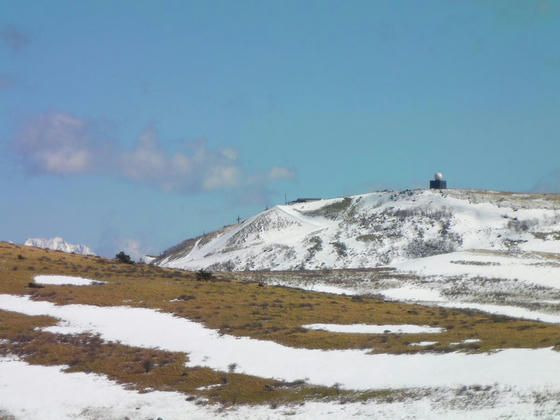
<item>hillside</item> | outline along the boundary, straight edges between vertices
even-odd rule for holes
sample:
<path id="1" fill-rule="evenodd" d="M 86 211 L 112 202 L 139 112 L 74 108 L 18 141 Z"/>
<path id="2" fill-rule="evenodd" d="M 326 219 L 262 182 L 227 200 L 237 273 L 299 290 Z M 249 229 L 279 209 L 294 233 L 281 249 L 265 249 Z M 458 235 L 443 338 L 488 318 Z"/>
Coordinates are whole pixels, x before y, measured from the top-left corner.
<path id="1" fill-rule="evenodd" d="M 560 252 L 560 195 L 548 194 L 526 194 L 471 190 L 407 190 L 403 191 L 387 191 L 287 205 L 279 205 L 247 219 L 238 224 L 226 226 L 214 232 L 190 239 L 165 251 L 154 263 L 161 266 L 186 269 L 204 269 L 216 271 L 364 268 L 400 263 L 407 260 L 463 250 L 482 249 L 512 252 L 536 251 Z"/>
<path id="2" fill-rule="evenodd" d="M 328 293 L 269 285 L 267 279 L 235 279 L 237 275 L 260 276 L 255 272 L 218 273 L 204 278 L 191 272 L 141 264 L 123 264 L 111 259 L 64 253 L 0 242 L 0 418 L 21 420 L 93 418 L 116 419 L 227 419 L 340 418 L 494 419 L 559 418 L 560 383 L 560 294 L 558 254 L 521 261 L 498 253 L 460 253 L 448 262 L 449 254 L 424 258 L 404 268 L 423 272 L 413 275 L 386 268 L 355 270 L 268 272 L 259 275 L 277 276 L 290 274 L 285 280 L 304 285 L 341 279 L 339 286 L 350 288 L 355 280 L 365 292 L 351 297 L 333 289 Z M 452 275 L 464 274 L 492 282 L 506 274 L 517 279 L 499 279 L 499 283 L 519 282 L 519 293 L 505 295 L 527 303 L 536 296 L 543 306 L 501 306 L 510 316 L 494 315 L 496 305 L 456 308 L 448 293 L 421 293 L 415 288 L 396 287 L 395 282 L 434 285 L 432 276 L 440 270 Z M 464 290 L 464 278 L 452 284 Z M 413 303 L 410 298 L 437 301 Z"/>

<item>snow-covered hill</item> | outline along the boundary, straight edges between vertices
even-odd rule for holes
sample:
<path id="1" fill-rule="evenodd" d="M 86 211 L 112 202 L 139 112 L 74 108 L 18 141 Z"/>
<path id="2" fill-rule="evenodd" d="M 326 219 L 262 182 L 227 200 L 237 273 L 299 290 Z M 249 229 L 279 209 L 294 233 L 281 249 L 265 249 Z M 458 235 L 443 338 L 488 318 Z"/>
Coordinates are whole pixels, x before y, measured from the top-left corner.
<path id="1" fill-rule="evenodd" d="M 71 244 L 66 242 L 60 237 L 55 237 L 50 239 L 36 238 L 30 238 L 25 241 L 24 245 L 61 251 L 71 253 L 86 255 L 96 255 L 90 248 L 85 245 L 81 244 Z"/>
<path id="2" fill-rule="evenodd" d="M 276 206 L 235 225 L 226 226 L 214 232 L 187 240 L 169 249 L 153 263 L 163 266 L 188 269 L 229 270 L 280 270 L 372 267 L 459 250 L 480 249 L 502 250 L 523 252 L 529 250 L 560 253 L 560 195 L 544 194 L 525 194 L 470 190 L 408 190 L 376 192 L 361 195 Z"/>

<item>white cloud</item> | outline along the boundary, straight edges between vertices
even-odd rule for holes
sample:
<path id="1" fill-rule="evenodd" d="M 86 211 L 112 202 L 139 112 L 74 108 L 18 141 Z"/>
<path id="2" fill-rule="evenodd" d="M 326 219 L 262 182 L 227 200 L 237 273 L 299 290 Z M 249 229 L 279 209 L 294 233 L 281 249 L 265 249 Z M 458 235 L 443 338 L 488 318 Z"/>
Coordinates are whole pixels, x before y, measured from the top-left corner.
<path id="1" fill-rule="evenodd" d="M 171 154 L 161 148 L 158 141 L 157 134 L 154 129 L 149 129 L 140 136 L 139 141 L 135 149 L 122 155 L 122 171 L 125 176 L 133 179 L 157 184 L 167 190 L 211 190 L 234 187 L 240 184 L 242 176 L 242 170 L 236 162 L 237 153 L 234 149 L 209 150 L 205 140 L 201 140 L 185 143 L 185 151 L 179 151 Z"/>
<path id="2" fill-rule="evenodd" d="M 560 193 L 560 169 L 555 171 L 554 171 L 539 179 L 537 183 L 533 187 L 531 190 L 532 192 L 547 193 Z"/>
<path id="3" fill-rule="evenodd" d="M 268 175 L 268 177 L 273 180 L 281 180 L 285 179 L 287 180 L 294 179 L 296 175 L 295 171 L 291 169 L 284 167 L 278 166 L 274 166 L 269 170 Z"/>
<path id="4" fill-rule="evenodd" d="M 192 169 L 192 163 L 188 156 L 185 155 L 180 153 L 176 153 L 172 158 L 172 166 L 180 173 L 186 174 L 190 172 Z"/>
<path id="5" fill-rule="evenodd" d="M 237 159 L 238 155 L 237 151 L 231 148 L 225 148 L 220 150 L 223 156 L 227 159 L 232 160 L 232 161 Z"/>
<path id="6" fill-rule="evenodd" d="M 206 140 L 184 142 L 180 149 L 172 152 L 162 147 L 156 129 L 150 128 L 141 133 L 133 147 L 125 150 L 103 139 L 96 129 L 96 125 L 67 113 L 48 113 L 26 120 L 13 144 L 20 155 L 24 166 L 33 172 L 47 174 L 70 175 L 94 173 L 121 177 L 129 180 L 155 185 L 167 191 L 206 191 L 233 188 L 243 186 L 249 189 L 264 190 L 267 183 L 295 178 L 295 171 L 279 166 L 274 166 L 263 174 L 245 172 L 238 160 L 238 151 L 232 148 L 209 148 Z"/>
<path id="7" fill-rule="evenodd" d="M 122 238 L 119 243 L 119 248 L 122 250 L 133 259 L 137 261 L 141 260 L 147 253 L 145 248 L 142 243 L 138 240 L 130 238 Z"/>
<path id="8" fill-rule="evenodd" d="M 203 186 L 205 190 L 210 190 L 238 186 L 240 182 L 241 172 L 239 168 L 234 166 L 218 166 L 210 168 L 203 181 Z"/>
<path id="9" fill-rule="evenodd" d="M 157 178 L 164 175 L 163 171 L 168 170 L 168 159 L 159 148 L 155 130 L 149 129 L 140 135 L 137 147 L 131 152 L 124 152 L 121 159 L 122 164 L 121 168 L 125 176 L 138 180 L 148 180 Z"/>
<path id="10" fill-rule="evenodd" d="M 14 52 L 17 52 L 24 48 L 29 44 L 30 40 L 28 36 L 23 32 L 19 29 L 11 25 L 6 25 L 0 29 L 0 41 Z"/>
<path id="11" fill-rule="evenodd" d="M 94 151 L 95 147 L 88 134 L 88 127 L 84 121 L 69 114 L 60 113 L 41 114 L 27 123 L 15 140 L 15 145 L 22 157 L 27 167 L 37 172 L 68 175 L 92 170 L 95 160 L 94 156 L 100 151 Z"/>
<path id="12" fill-rule="evenodd" d="M 16 84 L 16 79 L 11 76 L 7 74 L 0 74 L 0 90 L 7 89 L 14 87 Z"/>

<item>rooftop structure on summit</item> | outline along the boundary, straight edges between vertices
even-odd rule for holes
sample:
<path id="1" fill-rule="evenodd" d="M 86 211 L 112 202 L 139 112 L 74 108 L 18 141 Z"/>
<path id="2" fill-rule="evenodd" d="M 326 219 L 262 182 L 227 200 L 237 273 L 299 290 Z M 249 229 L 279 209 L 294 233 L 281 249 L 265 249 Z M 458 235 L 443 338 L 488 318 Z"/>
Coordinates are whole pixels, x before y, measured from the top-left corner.
<path id="1" fill-rule="evenodd" d="M 286 204 L 291 204 L 304 203 L 314 201 L 318 201 L 322 199 L 320 198 L 296 198 L 298 199 L 289 202 Z"/>
<path id="2" fill-rule="evenodd" d="M 446 180 L 443 179 L 443 175 L 441 172 L 437 172 L 434 176 L 434 180 L 430 180 L 429 185 L 430 189 L 446 189 L 447 185 Z"/>

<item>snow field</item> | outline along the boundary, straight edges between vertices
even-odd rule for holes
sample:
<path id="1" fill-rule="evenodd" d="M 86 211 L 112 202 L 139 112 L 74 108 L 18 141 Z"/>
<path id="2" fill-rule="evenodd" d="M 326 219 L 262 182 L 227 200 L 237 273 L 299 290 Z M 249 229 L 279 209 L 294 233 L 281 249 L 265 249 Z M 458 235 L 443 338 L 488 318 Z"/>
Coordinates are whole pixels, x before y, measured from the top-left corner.
<path id="1" fill-rule="evenodd" d="M 464 302 L 448 299 L 441 295 L 438 291 L 430 289 L 425 289 L 418 287 L 408 285 L 393 289 L 379 290 L 376 292 L 391 300 L 428 304 L 449 308 L 464 309 L 472 309 L 491 314 L 508 316 L 514 318 L 532 320 L 550 323 L 560 323 L 560 314 L 532 310 L 517 306 L 479 303 L 471 302 Z"/>
<path id="2" fill-rule="evenodd" d="M 560 289 L 560 266 L 546 265 L 547 261 L 541 258 L 496 255 L 487 253 L 467 251 L 461 251 L 410 260 L 392 265 L 402 272 L 413 273 L 420 276 L 441 276 L 442 278 L 454 276 L 462 276 L 506 279 L 519 281 L 540 286 Z"/>
<path id="3" fill-rule="evenodd" d="M 549 293 L 560 292 L 560 266 L 552 263 L 549 259 L 530 256 L 507 256 L 477 251 L 462 251 L 411 260 L 393 265 L 399 272 L 416 274 L 423 282 L 431 284 L 428 288 L 405 284 L 398 288 L 376 291 L 391 300 L 409 301 L 451 308 L 479 310 L 483 312 L 523 319 L 534 320 L 551 323 L 560 323 L 560 313 L 556 311 L 544 311 L 529 309 L 520 305 L 513 305 L 462 301 L 441 293 L 452 287 L 451 279 L 458 277 L 466 279 L 460 284 L 476 296 L 479 283 L 485 279 L 493 279 L 504 284 L 508 281 L 516 285 L 517 290 L 522 290 L 524 286 L 550 289 Z M 533 299 L 534 303 L 542 305 L 557 305 L 557 299 Z"/>
<path id="4" fill-rule="evenodd" d="M 303 379 L 312 384 L 331 386 L 338 384 L 343 388 L 360 390 L 371 389 L 396 389 L 420 387 L 454 387 L 464 385 L 491 385 L 495 383 L 521 388 L 545 386 L 560 390 L 560 353 L 549 348 L 539 349 L 509 349 L 489 354 L 469 354 L 459 353 L 396 355 L 388 354 L 369 354 L 360 350 L 336 350 L 326 351 L 287 347 L 273 342 L 222 335 L 197 323 L 150 309 L 123 307 L 102 307 L 83 305 L 55 305 L 48 302 L 34 301 L 22 296 L 0 295 L 0 309 L 32 315 L 49 315 L 64 321 L 58 325 L 45 330 L 62 334 L 83 332 L 98 333 L 107 341 L 117 341 L 130 346 L 156 348 L 187 353 L 189 358 L 188 366 L 202 366 L 224 371 L 234 362 L 238 367 L 238 372 L 261 377 L 271 377 L 288 381 Z"/>
<path id="5" fill-rule="evenodd" d="M 539 404 L 534 403 L 535 394 L 530 394 L 514 388 L 492 387 L 489 399 L 486 391 L 462 390 L 431 390 L 415 398 L 408 398 L 403 401 L 386 402 L 370 401 L 366 403 L 308 402 L 302 405 L 284 406 L 273 409 L 267 406 L 237 406 L 225 409 L 219 406 L 201 405 L 186 400 L 184 395 L 174 392 L 155 391 L 142 393 L 127 389 L 101 375 L 81 373 L 63 373 L 64 366 L 46 366 L 30 365 L 14 357 L 2 357 L 0 361 L 0 415 L 13 416 L 19 420 L 63 420 L 86 419 L 121 420 L 127 417 L 132 420 L 144 420 L 160 418 L 167 420 L 205 420 L 210 418 L 245 419 L 279 419 L 292 418 L 298 420 L 351 418 L 356 419 L 446 419 L 468 420 L 505 418 L 514 419 L 543 418 L 556 418 L 560 413 L 553 394 L 543 389 L 533 390 L 544 397 Z M 50 390 L 47 397 L 44 390 Z"/>
<path id="6" fill-rule="evenodd" d="M 122 419 L 127 416 L 137 419 L 153 419 L 160 417 L 167 419 L 187 419 L 200 420 L 208 418 L 208 410 L 200 408 L 196 404 L 185 401 L 185 396 L 179 393 L 154 391 L 142 394 L 134 391 L 130 391 L 100 375 L 81 373 L 63 373 L 64 366 L 48 366 L 30 365 L 16 358 L 0 358 L 0 410 L 6 411 L 19 420 L 101 419 Z"/>
<path id="7" fill-rule="evenodd" d="M 516 306 L 489 304 L 483 304 L 468 302 L 447 301 L 449 302 L 440 303 L 437 305 L 448 308 L 463 309 L 472 309 L 487 313 L 498 315 L 502 315 L 515 318 L 531 320 L 556 324 L 560 322 L 560 314 L 556 313 L 548 313 L 539 311 L 535 311 Z"/>
<path id="8" fill-rule="evenodd" d="M 291 287 L 318 292 L 345 295 L 380 295 L 389 300 L 461 309 L 471 309 L 492 314 L 551 323 L 560 323 L 560 315 L 558 311 L 530 309 L 514 302 L 512 304 L 476 302 L 461 300 L 451 293 L 442 294 L 453 290 L 453 284 L 447 276 L 420 277 L 416 280 L 403 280 L 389 277 L 378 283 L 360 282 L 356 280 L 352 283 L 340 283 L 335 285 L 321 282 L 298 281 L 297 279 L 284 280 L 279 278 L 271 278 L 266 284 Z M 481 276 L 471 282 L 465 274 L 465 281 L 460 285 L 465 287 L 467 292 L 475 294 L 479 292 L 480 284 L 485 278 Z M 527 297 L 528 302 L 540 305 L 559 305 L 560 301 L 556 299 L 540 299 Z M 556 288 L 552 288 L 546 293 L 560 293 L 560 285 Z M 560 268 L 554 267 L 555 273 L 560 279 Z M 385 284 L 398 285 L 398 287 L 383 288 Z M 517 286 L 518 290 L 524 291 L 522 281 Z M 527 265 L 528 270 L 536 267 Z M 448 255 L 447 259 L 456 258 Z M 428 257 L 436 261 L 435 257 Z"/>
<path id="9" fill-rule="evenodd" d="M 331 284 L 328 277 L 323 281 L 316 278 L 310 281 L 304 277 L 298 278 L 297 271 L 288 278 L 284 274 L 276 276 L 273 272 L 267 274 L 267 284 L 294 287 L 311 291 L 347 295 L 380 295 L 389 300 L 401 301 L 459 309 L 471 309 L 493 314 L 551 323 L 560 323 L 560 312 L 554 306 L 560 305 L 560 265 L 559 260 L 528 254 L 514 256 L 482 251 L 461 251 L 404 261 L 393 265 L 396 271 L 387 273 L 387 277 L 379 278 L 364 273 L 362 278 L 357 273 L 348 273 L 345 278 L 344 271 L 339 271 Z M 501 295 L 506 298 L 500 302 L 492 300 L 495 295 Z"/>

